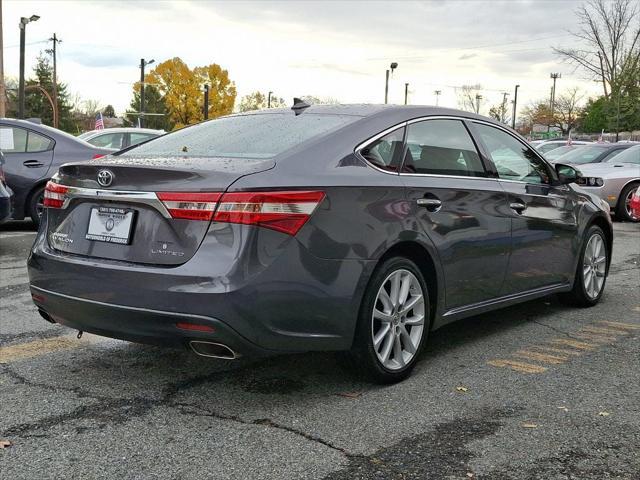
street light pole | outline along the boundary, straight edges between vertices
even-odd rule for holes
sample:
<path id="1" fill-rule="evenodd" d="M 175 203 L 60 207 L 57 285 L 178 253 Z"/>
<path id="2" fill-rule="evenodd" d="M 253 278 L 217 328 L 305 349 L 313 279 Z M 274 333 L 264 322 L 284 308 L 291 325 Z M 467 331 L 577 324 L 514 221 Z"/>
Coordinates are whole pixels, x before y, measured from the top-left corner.
<path id="1" fill-rule="evenodd" d="M 517 101 L 518 90 L 520 86 L 520 85 L 516 85 L 515 88 L 513 104 L 512 126 L 513 129 L 515 129 L 516 123 Z"/>
<path id="2" fill-rule="evenodd" d="M 4 66 L 3 62 L 4 50 L 4 44 L 2 24 L 2 1 L 0 0 L 0 44 L 2 44 L 2 48 L 0 48 L 0 118 L 5 117 L 6 115 L 6 91 L 4 77 Z"/>
<path id="3" fill-rule="evenodd" d="M 144 69 L 145 71 L 145 66 L 154 63 L 153 59 L 147 62 L 144 58 L 141 58 L 140 65 L 140 109 L 139 107 L 140 113 L 138 122 L 141 129 L 144 123 L 144 118 L 145 96 L 145 76 Z"/>
<path id="4" fill-rule="evenodd" d="M 398 64 L 397 62 L 392 62 L 390 65 L 390 70 L 388 69 L 386 70 L 385 89 L 385 99 L 384 103 L 387 104 L 388 102 L 388 98 L 389 78 L 389 73 L 393 74 L 393 71 L 397 68 Z"/>
<path id="5" fill-rule="evenodd" d="M 54 109 L 56 113 L 54 117 L 53 127 L 58 129 L 59 115 L 57 115 L 58 111 L 57 81 L 57 56 L 56 49 L 57 43 L 60 43 L 62 41 L 57 38 L 56 33 L 54 33 L 52 38 L 48 39 L 53 42 L 52 50 L 53 66 L 53 99 Z"/>
<path id="6" fill-rule="evenodd" d="M 208 120 L 209 116 L 209 111 L 208 113 L 209 107 L 209 88 L 210 88 L 208 84 L 204 84 L 204 106 L 203 108 L 204 120 Z"/>
<path id="7" fill-rule="evenodd" d="M 557 73 L 551 73 L 549 78 L 553 79 L 553 85 L 551 91 L 551 121 L 553 121 L 554 115 L 555 104 L 556 82 L 558 78 L 561 78 L 561 74 Z M 549 132 L 550 130 L 550 125 L 549 127 Z"/>
<path id="8" fill-rule="evenodd" d="M 25 35 L 26 25 L 31 22 L 37 21 L 40 17 L 37 15 L 33 15 L 30 17 L 21 17 L 19 25 L 20 31 L 20 52 L 19 75 L 19 104 L 18 117 L 22 119 L 24 118 L 25 106 L 25 80 L 24 76 L 25 62 Z"/>
<path id="9" fill-rule="evenodd" d="M 409 83 L 405 83 L 405 89 L 404 100 L 404 104 L 407 105 L 408 103 L 408 89 Z"/>
<path id="10" fill-rule="evenodd" d="M 435 90 L 434 93 L 436 97 L 436 106 L 440 105 L 439 104 L 439 97 L 441 93 L 441 90 Z"/>
<path id="11" fill-rule="evenodd" d="M 482 95 L 478 94 L 477 93 L 475 98 L 476 100 L 476 111 L 475 113 L 479 114 L 480 102 L 481 99 L 483 98 Z"/>
<path id="12" fill-rule="evenodd" d="M 271 108 L 271 96 L 273 92 L 271 91 L 269 91 L 268 94 L 268 103 L 267 108 Z"/>

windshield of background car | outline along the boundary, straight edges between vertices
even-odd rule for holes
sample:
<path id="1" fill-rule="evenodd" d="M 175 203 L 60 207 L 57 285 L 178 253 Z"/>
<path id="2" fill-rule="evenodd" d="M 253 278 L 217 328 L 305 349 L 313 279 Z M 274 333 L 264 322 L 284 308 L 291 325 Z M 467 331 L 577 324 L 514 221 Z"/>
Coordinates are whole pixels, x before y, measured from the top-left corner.
<path id="1" fill-rule="evenodd" d="M 549 160 L 550 159 L 555 159 L 569 152 L 570 151 L 574 150 L 578 147 L 572 146 L 562 146 L 544 154 L 544 157 Z"/>
<path id="2" fill-rule="evenodd" d="M 588 146 L 580 147 L 558 158 L 558 162 L 561 163 L 584 164 L 593 162 L 598 157 L 606 151 L 606 147 Z"/>
<path id="3" fill-rule="evenodd" d="M 278 114 L 264 114 L 244 115 L 224 117 L 180 130 L 163 136 L 127 151 L 121 156 L 162 156 L 239 158 L 256 159 L 271 158 L 311 138 L 339 128 L 362 118 L 357 116 L 303 113 L 297 116 L 292 113 L 280 113 Z"/>
<path id="4" fill-rule="evenodd" d="M 630 163 L 640 165 L 640 145 L 638 145 L 622 151 L 622 152 L 615 156 L 607 160 L 607 162 L 616 163 Z"/>

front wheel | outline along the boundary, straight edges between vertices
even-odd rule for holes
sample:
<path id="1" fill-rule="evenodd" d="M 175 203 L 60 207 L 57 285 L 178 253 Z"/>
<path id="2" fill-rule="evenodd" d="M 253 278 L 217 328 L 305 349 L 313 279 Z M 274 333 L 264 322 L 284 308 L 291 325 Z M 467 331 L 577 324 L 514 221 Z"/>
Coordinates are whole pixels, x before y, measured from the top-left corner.
<path id="1" fill-rule="evenodd" d="M 583 244 L 572 291 L 565 295 L 564 299 L 575 306 L 588 307 L 596 305 L 600 300 L 603 295 L 607 272 L 608 262 L 608 252 L 605 235 L 602 229 L 596 225 L 592 225 L 587 231 L 585 236 L 585 240 Z"/>
<path id="2" fill-rule="evenodd" d="M 395 257 L 387 260 L 376 269 L 368 286 L 361 306 L 352 354 L 356 368 L 374 382 L 387 384 L 400 381 L 407 377 L 416 364 L 419 354 L 428 335 L 430 306 L 428 292 L 423 275 L 414 262 L 403 257 Z"/>

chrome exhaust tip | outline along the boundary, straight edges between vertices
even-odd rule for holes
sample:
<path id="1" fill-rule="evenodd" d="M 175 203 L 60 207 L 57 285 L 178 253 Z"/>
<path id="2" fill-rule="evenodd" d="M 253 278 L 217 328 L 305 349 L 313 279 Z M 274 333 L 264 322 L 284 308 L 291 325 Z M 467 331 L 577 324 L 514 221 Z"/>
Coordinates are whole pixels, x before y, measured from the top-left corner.
<path id="1" fill-rule="evenodd" d="M 229 360 L 233 360 L 239 357 L 232 349 L 225 345 L 217 343 L 205 341 L 194 340 L 189 342 L 190 347 L 197 355 L 207 357 Z"/>

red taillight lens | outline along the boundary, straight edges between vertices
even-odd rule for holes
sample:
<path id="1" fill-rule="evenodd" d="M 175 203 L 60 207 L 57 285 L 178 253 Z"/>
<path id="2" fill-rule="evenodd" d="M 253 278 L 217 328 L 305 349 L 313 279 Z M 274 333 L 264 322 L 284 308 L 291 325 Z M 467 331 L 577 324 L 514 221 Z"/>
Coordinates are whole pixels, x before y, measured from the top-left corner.
<path id="1" fill-rule="evenodd" d="M 213 219 L 218 222 L 223 222 L 255 225 L 271 229 L 291 235 L 295 235 L 306 222 L 324 197 L 324 192 L 316 191 L 285 191 L 281 192 L 243 192 L 227 193 L 223 194 Z"/>
<path id="2" fill-rule="evenodd" d="M 93 159 L 97 159 L 101 158 L 105 156 L 105 154 L 94 154 L 92 158 Z"/>
<path id="3" fill-rule="evenodd" d="M 68 190 L 68 187 L 54 183 L 50 181 L 46 185 L 44 193 L 44 201 L 43 206 L 49 208 L 62 208 L 65 200 L 65 196 Z"/>
<path id="4" fill-rule="evenodd" d="M 160 192 L 156 194 L 163 203 L 169 212 L 172 218 L 178 219 L 201 220 L 211 220 L 217 203 L 222 193 L 214 192 L 197 193 L 183 192 Z"/>

